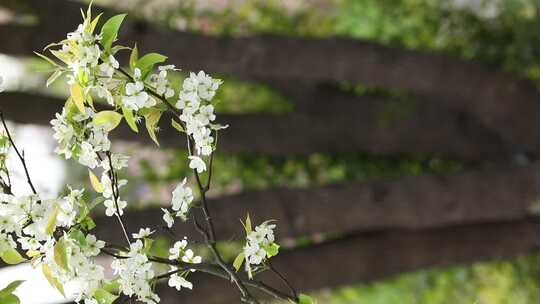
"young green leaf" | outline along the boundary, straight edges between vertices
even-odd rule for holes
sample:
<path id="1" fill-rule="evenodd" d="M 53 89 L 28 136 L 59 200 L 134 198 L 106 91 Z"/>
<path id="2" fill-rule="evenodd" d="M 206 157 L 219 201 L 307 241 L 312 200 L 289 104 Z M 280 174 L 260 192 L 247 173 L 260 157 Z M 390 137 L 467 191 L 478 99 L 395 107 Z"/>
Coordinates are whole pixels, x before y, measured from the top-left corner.
<path id="1" fill-rule="evenodd" d="M 12 293 L 24 282 L 26 281 L 22 280 L 17 280 L 10 283 L 4 288 L 1 290 L 0 291 L 0 297 L 5 296 L 6 296 Z"/>
<path id="2" fill-rule="evenodd" d="M 244 252 L 240 252 L 242 253 L 238 254 L 233 263 L 233 266 L 237 272 L 238 272 L 244 261 L 245 257 L 245 256 Z"/>
<path id="3" fill-rule="evenodd" d="M 122 107 L 122 109 L 123 115 L 126 121 L 129 126 L 134 132 L 138 133 L 138 128 L 135 119 L 131 110 L 126 108 L 127 107 Z"/>
<path id="4" fill-rule="evenodd" d="M 118 35 L 118 32 L 123 21 L 127 14 L 121 14 L 112 17 L 106 21 L 102 27 L 101 34 L 103 47 L 108 51 L 111 49 L 112 44 L 116 39 Z"/>
<path id="5" fill-rule="evenodd" d="M 71 99 L 73 101 L 77 108 L 81 113 L 85 113 L 84 103 L 85 101 L 85 97 L 82 88 L 79 84 L 75 83 L 70 87 Z"/>
<path id="6" fill-rule="evenodd" d="M 56 202 L 53 207 L 53 209 L 47 221 L 47 223 L 45 231 L 47 235 L 52 235 L 56 229 L 57 219 L 58 214 L 60 210 L 60 208 L 58 204 Z"/>
<path id="7" fill-rule="evenodd" d="M 0 257 L 6 264 L 13 265 L 21 263 L 26 261 L 19 253 L 18 251 L 12 248 L 11 248 L 1 253 Z"/>
<path id="8" fill-rule="evenodd" d="M 97 302 L 100 304 L 112 304 L 118 297 L 118 296 L 113 294 L 106 290 L 102 288 L 95 290 L 93 297 L 97 300 Z"/>
<path id="9" fill-rule="evenodd" d="M 72 229 L 69 235 L 70 235 L 70 238 L 76 240 L 79 245 L 81 246 L 85 246 L 86 244 L 86 240 L 85 236 L 81 230 L 73 228 Z"/>
<path id="10" fill-rule="evenodd" d="M 10 295 L 0 296 L 0 303 L 3 304 L 20 304 L 20 300 L 17 296 L 13 294 L 8 294 Z"/>
<path id="11" fill-rule="evenodd" d="M 153 141 L 159 146 L 159 142 L 158 141 L 155 133 L 155 129 L 158 123 L 162 113 L 159 109 L 152 108 L 144 115 L 145 119 L 145 124 L 148 132 Z"/>
<path id="12" fill-rule="evenodd" d="M 249 213 L 248 212 L 245 222 L 245 226 L 246 234 L 249 234 L 252 230 L 252 225 Z"/>
<path id="13" fill-rule="evenodd" d="M 96 225 L 94 221 L 93 221 L 91 217 L 87 216 L 81 221 L 81 227 L 87 231 L 91 230 L 96 227 Z"/>
<path id="14" fill-rule="evenodd" d="M 96 192 L 101 193 L 104 191 L 104 188 L 101 182 L 91 170 L 88 170 L 89 174 L 90 181 L 92 186 Z"/>
<path id="15" fill-rule="evenodd" d="M 69 266 L 68 261 L 68 254 L 67 249 L 68 249 L 64 238 L 62 238 L 55 244 L 54 249 L 54 261 L 61 267 L 67 271 Z"/>
<path id="16" fill-rule="evenodd" d="M 51 59 L 44 55 L 37 52 L 34 52 L 34 54 L 35 54 L 46 61 L 47 62 L 53 66 L 58 67 L 60 67 L 60 65 L 59 65 Z"/>
<path id="17" fill-rule="evenodd" d="M 166 56 L 156 53 L 149 53 L 138 59 L 135 65 L 135 67 L 140 69 L 141 70 L 142 78 L 146 78 L 147 74 L 152 70 L 155 64 L 164 62 L 167 58 Z"/>
<path id="18" fill-rule="evenodd" d="M 61 76 L 64 72 L 60 70 L 56 70 L 47 80 L 46 83 L 46 87 L 48 87 Z"/>
<path id="19" fill-rule="evenodd" d="M 63 286 L 58 279 L 53 276 L 51 271 L 47 264 L 43 263 L 42 266 L 42 271 L 44 275 L 50 284 L 54 287 L 64 296 L 65 296 L 65 294 Z"/>
<path id="20" fill-rule="evenodd" d="M 177 122 L 173 117 L 171 120 L 171 123 L 172 127 L 179 131 L 181 133 L 185 132 L 185 131 L 181 124 Z"/>
<path id="21" fill-rule="evenodd" d="M 70 64 L 71 59 L 70 55 L 67 54 L 63 52 L 55 50 L 50 50 L 50 51 L 55 57 L 59 59 L 63 62 L 67 64 Z"/>
<path id="22" fill-rule="evenodd" d="M 115 111 L 105 110 L 107 111 L 102 111 L 96 114 L 93 119 L 94 124 L 100 126 L 104 126 L 105 130 L 110 132 L 111 131 L 118 126 L 121 121 L 123 116 L 117 112 Z"/>
<path id="23" fill-rule="evenodd" d="M 304 294 L 300 294 L 298 298 L 299 302 L 299 304 L 313 304 L 315 303 L 313 299 L 309 296 Z"/>
<path id="24" fill-rule="evenodd" d="M 265 247 L 266 254 L 267 252 L 267 257 L 270 258 L 277 255 L 279 252 L 280 245 L 279 247 L 279 245 L 275 243 L 272 243 Z"/>
<path id="25" fill-rule="evenodd" d="M 136 64 L 138 60 L 138 49 L 136 44 L 135 44 L 130 55 L 130 56 L 129 62 L 131 70 L 134 70 L 136 66 Z"/>
<path id="26" fill-rule="evenodd" d="M 92 33 L 93 33 L 98 23 L 100 18 L 103 14 L 104 13 L 100 13 L 90 24 L 89 30 L 91 34 Z"/>

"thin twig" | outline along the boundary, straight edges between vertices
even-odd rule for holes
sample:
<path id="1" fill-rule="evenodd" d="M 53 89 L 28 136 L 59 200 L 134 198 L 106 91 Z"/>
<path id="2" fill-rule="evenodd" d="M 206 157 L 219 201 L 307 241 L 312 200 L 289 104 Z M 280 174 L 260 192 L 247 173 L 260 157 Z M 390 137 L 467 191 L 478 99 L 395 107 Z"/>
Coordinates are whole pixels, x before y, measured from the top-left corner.
<path id="1" fill-rule="evenodd" d="M 9 140 L 15 151 L 23 166 L 27 180 L 28 183 L 32 191 L 37 196 L 37 192 L 31 180 L 27 166 L 23 153 L 19 152 L 19 151 L 14 142 L 8 128 L 3 115 L 3 112 L 0 111 L 0 118 L 7 135 Z"/>
<path id="2" fill-rule="evenodd" d="M 119 223 L 129 246 L 131 245 L 131 240 L 127 231 L 126 225 L 124 223 L 121 217 L 120 213 L 120 209 L 118 204 L 119 192 L 117 176 L 114 170 L 110 151 L 107 151 L 106 154 L 109 164 L 109 177 L 111 181 L 111 185 L 116 211 L 116 217 Z"/>
<path id="3" fill-rule="evenodd" d="M 270 261 L 268 261 L 267 265 L 268 265 L 270 270 L 280 278 L 282 282 L 286 285 L 294 296 L 295 299 L 298 299 L 298 295 L 296 290 L 284 276 L 274 267 Z"/>

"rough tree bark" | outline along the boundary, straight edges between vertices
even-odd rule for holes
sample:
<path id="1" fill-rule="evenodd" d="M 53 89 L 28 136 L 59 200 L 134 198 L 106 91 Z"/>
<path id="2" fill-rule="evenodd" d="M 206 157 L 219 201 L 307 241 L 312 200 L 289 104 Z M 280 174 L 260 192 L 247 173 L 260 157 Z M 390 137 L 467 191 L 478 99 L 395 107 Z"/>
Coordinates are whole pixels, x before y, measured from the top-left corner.
<path id="1" fill-rule="evenodd" d="M 226 114 L 218 116 L 220 121 L 231 126 L 226 131 L 226 140 L 220 141 L 220 150 L 231 152 L 250 152 L 284 156 L 294 154 L 306 154 L 319 152 L 334 153 L 352 153 L 361 151 L 373 154 L 390 155 L 426 155 L 445 158 L 455 158 L 472 162 L 487 160 L 509 159 L 512 153 L 502 142 L 499 137 L 476 123 L 465 114 L 455 113 L 427 103 L 370 97 L 353 97 L 336 93 L 328 94 L 322 93 L 312 97 L 314 102 L 319 105 L 317 111 L 282 114 L 257 113 L 247 114 Z M 64 102 L 60 99 L 25 93 L 4 93 L 0 98 L 0 107 L 9 119 L 19 123 L 47 124 L 61 108 Z M 170 124 L 170 120 L 164 117 L 161 123 L 161 130 L 158 136 L 165 147 L 184 147 L 185 142 L 178 139 L 178 133 Z M 152 144 L 149 138 L 135 134 L 123 124 L 110 135 L 119 139 L 138 141 L 148 144 Z"/>
<path id="2" fill-rule="evenodd" d="M 152 49 L 169 55 L 172 62 L 179 62 L 187 70 L 205 69 L 213 73 L 231 74 L 246 79 L 252 78 L 259 79 L 276 78 L 294 80 L 298 79 L 316 81 L 344 81 L 413 92 L 432 101 L 469 114 L 491 130 L 496 130 L 504 141 L 514 150 L 539 154 L 540 146 L 533 133 L 536 127 L 536 120 L 540 115 L 540 106 L 537 89 L 532 83 L 509 74 L 488 69 L 473 62 L 456 59 L 444 55 L 392 48 L 363 41 L 333 38 L 323 39 L 265 36 L 258 36 L 237 38 L 208 36 L 160 30 L 141 22 L 128 22 L 121 35 L 129 45 L 137 41 L 143 50 Z M 4 37 L 11 42 L 0 45 L 0 52 L 20 54 L 40 49 L 51 41 L 61 40 L 65 35 L 66 28 L 71 28 L 79 22 L 79 4 L 65 1 L 41 0 L 28 0 L 29 5 L 37 10 L 42 19 L 39 27 L 26 27 L 15 25 L 0 26 L 0 37 Z M 49 16 L 62 16 L 53 19 Z"/>
<path id="3" fill-rule="evenodd" d="M 536 163 L 528 166 L 510 166 L 472 171 L 444 176 L 432 175 L 405 178 L 393 181 L 383 181 L 361 182 L 307 189 L 274 189 L 245 192 L 235 195 L 216 198 L 208 201 L 214 215 L 216 227 L 223 240 L 243 237 L 243 230 L 239 222 L 248 212 L 259 221 L 267 219 L 279 219 L 279 228 L 278 235 L 281 239 L 317 235 L 346 235 L 358 232 L 395 229 L 423 229 L 453 225 L 516 220 L 534 216 L 540 206 L 540 164 Z M 161 219 L 162 213 L 158 207 L 144 210 L 130 211 L 124 216 L 128 227 L 141 227 L 148 224 L 148 219 L 155 219 L 151 228 L 158 229 L 164 224 Z M 106 227 L 113 223 L 113 219 L 101 216 L 96 219 L 98 224 L 96 233 L 108 241 L 121 241 L 121 235 L 112 234 Z M 179 220 L 172 231 L 178 235 L 198 236 L 190 222 L 183 223 Z"/>

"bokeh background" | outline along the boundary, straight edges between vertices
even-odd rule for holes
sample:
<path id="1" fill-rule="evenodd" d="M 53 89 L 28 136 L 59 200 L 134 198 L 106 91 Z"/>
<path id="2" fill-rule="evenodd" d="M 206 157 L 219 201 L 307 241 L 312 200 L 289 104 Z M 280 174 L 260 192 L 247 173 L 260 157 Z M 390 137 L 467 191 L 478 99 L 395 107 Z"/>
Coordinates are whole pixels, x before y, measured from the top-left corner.
<path id="1" fill-rule="evenodd" d="M 122 43 L 165 54 L 183 71 L 172 76 L 178 86 L 188 71 L 202 69 L 226 81 L 217 97 L 219 120 L 232 126 L 220 134 L 210 206 L 219 222 L 220 248 L 231 260 L 239 250 L 242 230 L 239 220 L 249 211 L 258 222 L 270 218 L 278 220 L 278 237 L 283 249 L 275 264 L 295 284 L 322 303 L 526 304 L 540 302 L 540 224 L 535 220 L 540 210 L 540 166 L 535 162 L 540 149 L 538 125 L 540 114 L 540 1 L 530 0 L 94 0 L 95 7 L 109 14 L 128 11 L 130 20 L 120 33 Z M 89 185 L 86 169 L 56 157 L 48 123 L 68 95 L 62 80 L 45 90 L 46 65 L 32 54 L 77 27 L 80 15 L 78 9 L 88 3 L 63 0 L 0 0 L 0 73 L 7 79 L 8 91 L 0 95 L 0 108 L 12 122 L 18 145 L 25 149 L 30 168 L 42 194 L 54 196 L 65 190 L 65 184 Z M 162 232 L 159 207 L 169 203 L 171 190 L 188 171 L 182 142 L 164 119 L 159 136 L 162 146 L 159 150 L 143 135 L 137 137 L 124 127 L 111 133 L 119 140 L 112 148 L 132 155 L 125 177 L 131 180 L 125 196 L 129 198 L 128 227 L 150 226 Z M 202 279 L 193 291 L 165 291 L 162 303 L 235 303 L 235 294 L 226 283 Z M 43 282 L 29 268 L 0 268 L 0 284 L 21 275 L 33 281 L 22 292 L 23 303 L 62 303 L 53 290 L 37 289 Z M 111 219 L 104 218 L 102 210 L 95 214 L 98 237 L 113 241 L 122 237 Z M 165 254 L 170 237 L 163 232 L 154 249 L 156 255 Z M 176 228 L 175 233 L 192 235 L 192 228 L 187 225 Z"/>

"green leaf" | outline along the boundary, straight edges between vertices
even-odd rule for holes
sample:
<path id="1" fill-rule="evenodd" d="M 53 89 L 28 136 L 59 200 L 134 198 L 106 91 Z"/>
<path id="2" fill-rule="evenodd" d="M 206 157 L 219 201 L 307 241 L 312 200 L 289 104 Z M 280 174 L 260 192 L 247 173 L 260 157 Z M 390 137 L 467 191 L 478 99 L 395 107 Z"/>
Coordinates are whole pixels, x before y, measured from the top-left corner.
<path id="1" fill-rule="evenodd" d="M 4 296 L 0 296 L 0 303 L 3 304 L 20 304 L 20 300 L 17 296 L 13 294 L 11 294 Z"/>
<path id="2" fill-rule="evenodd" d="M 58 279 L 53 276 L 51 271 L 47 264 L 42 264 L 42 271 L 44 275 L 50 284 L 54 287 L 64 296 L 65 296 L 65 294 L 63 286 Z"/>
<path id="3" fill-rule="evenodd" d="M 180 132 L 182 133 L 185 132 L 185 131 L 181 124 L 177 122 L 173 117 L 171 120 L 171 124 L 173 128 L 174 128 Z"/>
<path id="4" fill-rule="evenodd" d="M 159 109 L 152 108 L 144 115 L 145 119 L 145 123 L 148 133 L 154 142 L 159 146 L 159 142 L 158 141 L 155 133 L 155 129 L 158 123 L 162 113 Z"/>
<path id="5" fill-rule="evenodd" d="M 47 80 L 46 83 L 46 87 L 48 87 L 61 76 L 64 72 L 60 70 L 56 70 Z"/>
<path id="6" fill-rule="evenodd" d="M 17 280 L 8 284 L 4 289 L 0 290 L 0 297 L 5 296 L 6 296 L 12 293 L 24 282 L 26 282 L 23 280 Z"/>
<path id="7" fill-rule="evenodd" d="M 120 287 L 120 284 L 117 278 L 108 282 L 104 282 L 101 288 L 111 293 L 117 293 Z"/>
<path id="8" fill-rule="evenodd" d="M 275 243 L 272 243 L 267 246 L 265 246 L 265 250 L 267 254 L 267 257 L 270 258 L 277 255 L 279 252 L 280 245 L 279 247 L 279 245 Z"/>
<path id="9" fill-rule="evenodd" d="M 50 51 L 52 54 L 63 62 L 67 64 L 69 64 L 71 60 L 71 56 L 61 51 L 54 50 L 50 50 Z"/>
<path id="10" fill-rule="evenodd" d="M 81 220 L 81 227 L 88 231 L 91 230 L 96 227 L 96 225 L 92 218 L 91 218 L 88 216 L 84 218 L 82 222 Z"/>
<path id="11" fill-rule="evenodd" d="M 45 231 L 47 235 L 52 235 L 56 229 L 57 219 L 58 214 L 60 210 L 59 204 L 55 203 L 52 211 L 47 221 L 47 223 Z"/>
<path id="12" fill-rule="evenodd" d="M 103 14 L 104 13 L 100 13 L 90 24 L 90 28 L 89 29 L 90 33 L 93 33 L 98 23 L 100 18 Z"/>
<path id="13" fill-rule="evenodd" d="M 245 256 L 244 252 L 240 252 L 242 253 L 238 254 L 233 263 L 233 266 L 236 270 L 238 272 L 244 261 L 245 257 Z"/>
<path id="14" fill-rule="evenodd" d="M 104 188 L 102 184 L 95 174 L 89 169 L 89 171 L 88 169 L 90 181 L 92 186 L 96 192 L 101 193 L 104 191 Z"/>
<path id="15" fill-rule="evenodd" d="M 153 245 L 154 241 L 153 239 L 148 238 L 144 238 L 144 243 L 143 252 L 145 253 L 149 253 Z"/>
<path id="16" fill-rule="evenodd" d="M 118 126 L 121 121 L 123 116 L 117 112 L 115 111 L 105 110 L 107 111 L 102 111 L 96 114 L 93 119 L 94 124 L 100 126 L 104 127 L 106 131 L 110 132 L 111 131 Z"/>
<path id="17" fill-rule="evenodd" d="M 116 39 L 118 35 L 118 32 L 123 21 L 127 14 L 121 14 L 112 17 L 103 24 L 101 32 L 102 43 L 106 51 L 110 51 L 112 44 Z"/>
<path id="18" fill-rule="evenodd" d="M 131 48 L 124 46 L 120 45 L 116 45 L 112 47 L 110 51 L 111 54 L 114 55 L 118 52 L 122 50 L 130 50 Z"/>
<path id="19" fill-rule="evenodd" d="M 112 304 L 118 297 L 118 296 L 113 294 L 106 290 L 102 288 L 99 289 L 98 289 L 94 292 L 93 296 L 97 301 L 100 304 Z"/>
<path id="20" fill-rule="evenodd" d="M 249 234 L 252 230 L 252 225 L 249 213 L 248 212 L 245 222 L 245 227 L 244 225 L 246 233 L 247 234 Z"/>
<path id="21" fill-rule="evenodd" d="M 66 243 L 64 238 L 62 238 L 55 244 L 54 249 L 54 259 L 55 263 L 64 269 L 69 271 L 68 259 L 68 255 Z"/>
<path id="22" fill-rule="evenodd" d="M 135 132 L 138 133 L 138 128 L 132 111 L 131 110 L 126 108 L 127 107 L 122 107 L 122 111 L 125 119 L 130 128 Z"/>
<path id="23" fill-rule="evenodd" d="M 75 240 L 81 246 L 85 246 L 86 244 L 86 239 L 84 233 L 78 229 L 74 228 L 72 228 L 72 229 L 69 235 L 70 235 L 70 238 Z"/>
<path id="24" fill-rule="evenodd" d="M 2 253 L 0 257 L 4 262 L 10 265 L 13 265 L 21 263 L 26 261 L 26 259 L 21 256 L 18 251 L 12 248 L 10 248 Z"/>
<path id="25" fill-rule="evenodd" d="M 34 52 L 34 54 L 35 54 L 46 61 L 47 62 L 52 65 L 56 67 L 60 67 L 60 65 L 59 65 L 51 59 L 44 55 L 37 52 Z"/>
<path id="26" fill-rule="evenodd" d="M 149 53 L 138 59 L 135 65 L 135 67 L 140 69 L 141 71 L 142 79 L 145 79 L 147 74 L 152 70 L 155 64 L 164 62 L 167 58 L 166 56 L 156 53 Z"/>
<path id="27" fill-rule="evenodd" d="M 79 84 L 75 83 L 70 87 L 71 99 L 73 101 L 77 108 L 81 113 L 85 113 L 84 105 L 85 97 L 82 88 Z"/>
<path id="28" fill-rule="evenodd" d="M 129 63 L 130 65 L 131 70 L 133 70 L 135 69 L 138 58 L 138 49 L 136 44 L 135 44 L 130 55 Z"/>
<path id="29" fill-rule="evenodd" d="M 299 300 L 299 304 L 313 304 L 315 303 L 313 299 L 309 296 L 304 294 L 300 294 L 298 298 Z"/>

